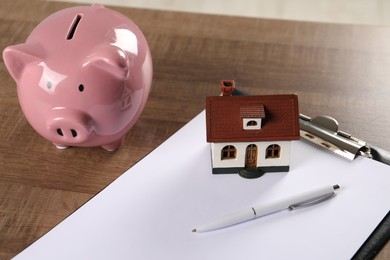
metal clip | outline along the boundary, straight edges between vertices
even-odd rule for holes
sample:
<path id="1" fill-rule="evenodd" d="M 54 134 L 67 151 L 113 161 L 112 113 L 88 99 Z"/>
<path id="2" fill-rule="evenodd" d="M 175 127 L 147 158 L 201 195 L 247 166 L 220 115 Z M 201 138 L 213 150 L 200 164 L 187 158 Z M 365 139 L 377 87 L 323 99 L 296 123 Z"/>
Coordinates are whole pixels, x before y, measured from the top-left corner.
<path id="1" fill-rule="evenodd" d="M 327 116 L 318 116 L 312 119 L 306 115 L 300 114 L 299 122 L 300 124 L 300 134 L 301 138 L 333 152 L 350 160 L 356 159 L 357 154 L 371 159 L 371 151 L 366 142 L 357 138 L 356 138 L 345 132 L 338 130 L 338 122 L 334 118 Z"/>

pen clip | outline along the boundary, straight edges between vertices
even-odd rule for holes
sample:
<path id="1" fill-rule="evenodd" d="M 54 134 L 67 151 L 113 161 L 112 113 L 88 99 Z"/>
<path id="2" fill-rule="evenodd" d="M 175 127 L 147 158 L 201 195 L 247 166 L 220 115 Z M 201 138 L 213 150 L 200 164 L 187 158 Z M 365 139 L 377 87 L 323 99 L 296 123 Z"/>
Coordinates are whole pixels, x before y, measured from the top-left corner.
<path id="1" fill-rule="evenodd" d="M 288 207 L 289 210 L 293 210 L 303 208 L 312 206 L 318 204 L 327 200 L 334 196 L 335 196 L 336 193 L 332 192 L 333 193 L 326 194 L 322 196 L 306 201 L 295 204 Z"/>

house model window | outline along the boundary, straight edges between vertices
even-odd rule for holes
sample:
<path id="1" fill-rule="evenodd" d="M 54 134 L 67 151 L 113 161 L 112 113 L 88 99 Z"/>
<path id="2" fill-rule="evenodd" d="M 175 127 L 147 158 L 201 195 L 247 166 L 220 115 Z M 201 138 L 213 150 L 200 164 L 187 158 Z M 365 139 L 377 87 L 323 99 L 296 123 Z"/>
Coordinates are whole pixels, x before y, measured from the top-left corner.
<path id="1" fill-rule="evenodd" d="M 280 146 L 276 144 L 271 144 L 273 145 L 269 145 L 266 150 L 266 159 L 273 158 L 279 158 L 280 156 L 281 148 Z"/>
<path id="2" fill-rule="evenodd" d="M 260 104 L 253 104 L 249 105 L 245 105 L 241 107 L 240 108 L 240 115 L 243 121 L 243 129 L 246 130 L 260 130 L 262 126 L 262 119 L 266 118 L 265 117 L 265 114 L 264 105 Z"/>
<path id="3" fill-rule="evenodd" d="M 236 152 L 237 154 L 236 150 L 237 151 L 235 147 L 231 145 L 228 145 L 224 147 L 221 152 L 221 160 L 235 159 L 236 157 Z"/>

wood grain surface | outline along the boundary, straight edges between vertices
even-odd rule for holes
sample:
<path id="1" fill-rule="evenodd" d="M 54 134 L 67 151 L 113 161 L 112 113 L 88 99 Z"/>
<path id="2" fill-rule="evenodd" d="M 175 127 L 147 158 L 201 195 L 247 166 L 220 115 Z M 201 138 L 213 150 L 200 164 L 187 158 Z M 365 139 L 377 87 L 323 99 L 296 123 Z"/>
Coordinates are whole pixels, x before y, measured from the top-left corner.
<path id="1" fill-rule="evenodd" d="M 299 96 L 300 112 L 312 116 L 323 114 L 331 115 L 338 119 L 341 129 L 374 145 L 390 151 L 390 27 L 345 25 L 206 15 L 125 8 L 114 8 L 129 17 L 138 24 L 148 40 L 153 55 L 154 79 L 151 94 L 142 116 L 126 137 L 124 145 L 120 150 L 111 153 L 99 148 L 70 148 L 60 151 L 34 131 L 23 116 L 17 99 L 15 83 L 8 73 L 1 58 L 0 72 L 0 259 L 8 259 L 16 255 L 64 219 L 164 141 L 204 109 L 206 96 L 219 94 L 218 88 L 220 79 L 234 79 L 239 89 L 249 94 L 267 94 L 294 93 Z M 0 11 L 0 48 L 24 42 L 29 34 L 38 23 L 50 14 L 73 4 L 38 1 L 2 1 Z M 388 244 L 375 259 L 390 259 L 390 247 Z"/>

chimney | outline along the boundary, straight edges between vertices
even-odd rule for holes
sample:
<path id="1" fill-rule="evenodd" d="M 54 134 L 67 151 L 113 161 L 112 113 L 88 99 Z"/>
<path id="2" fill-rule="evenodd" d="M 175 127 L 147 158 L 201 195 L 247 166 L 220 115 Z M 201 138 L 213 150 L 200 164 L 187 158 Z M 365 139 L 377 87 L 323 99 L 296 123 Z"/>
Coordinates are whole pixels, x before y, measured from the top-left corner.
<path id="1" fill-rule="evenodd" d="M 223 96 L 231 96 L 235 88 L 235 84 L 234 80 L 221 80 L 220 84 L 221 94 Z"/>

